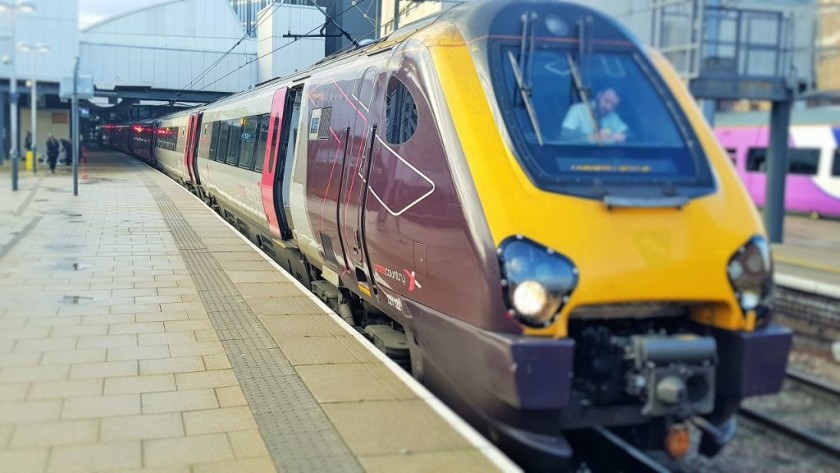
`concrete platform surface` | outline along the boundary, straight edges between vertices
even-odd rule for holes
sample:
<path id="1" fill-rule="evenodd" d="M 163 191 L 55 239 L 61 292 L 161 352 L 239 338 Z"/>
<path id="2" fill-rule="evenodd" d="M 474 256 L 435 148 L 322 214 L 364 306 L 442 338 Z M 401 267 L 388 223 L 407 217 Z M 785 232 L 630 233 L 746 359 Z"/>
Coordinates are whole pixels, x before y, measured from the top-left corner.
<path id="1" fill-rule="evenodd" d="M 73 196 L 69 168 L 59 168 L 57 175 L 21 173 L 20 191 L 11 193 L 8 163 L 0 168 L 0 472 L 152 471 L 163 472 L 373 471 L 472 471 L 517 470 L 509 460 L 343 322 L 193 196 L 161 174 L 118 153 L 91 153 L 77 197 Z"/>
<path id="2" fill-rule="evenodd" d="M 773 245 L 773 252 L 777 284 L 830 297 L 840 298 L 840 220 L 817 220 L 805 217 L 788 215 L 785 221 L 784 243 Z"/>

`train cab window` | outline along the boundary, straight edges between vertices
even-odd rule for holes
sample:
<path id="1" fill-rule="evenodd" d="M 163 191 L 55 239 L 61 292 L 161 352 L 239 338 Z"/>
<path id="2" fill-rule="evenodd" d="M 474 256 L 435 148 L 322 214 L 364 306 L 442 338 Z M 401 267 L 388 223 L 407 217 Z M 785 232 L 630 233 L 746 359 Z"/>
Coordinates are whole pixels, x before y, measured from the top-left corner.
<path id="1" fill-rule="evenodd" d="M 414 134 L 418 124 L 418 113 L 416 104 L 414 98 L 404 83 L 395 77 L 392 77 L 388 84 L 386 99 L 386 141 L 390 144 L 398 145 L 409 141 Z"/>
<path id="2" fill-rule="evenodd" d="M 269 114 L 264 114 L 259 116 L 258 128 L 257 129 L 258 135 L 255 156 L 255 163 L 254 170 L 258 172 L 262 172 L 264 165 L 264 160 L 267 144 L 269 125 L 269 121 L 270 117 Z"/>
<path id="3" fill-rule="evenodd" d="M 258 121 L 258 117 L 248 117 L 243 119 L 243 123 L 239 156 L 238 166 L 245 169 L 251 169 L 254 161 L 254 153 L 256 142 L 256 136 Z"/>
<path id="4" fill-rule="evenodd" d="M 229 145 L 226 161 L 225 162 L 230 165 L 236 166 L 237 164 L 239 153 L 239 149 L 241 144 L 242 122 L 240 119 L 232 120 L 229 123 L 230 128 Z"/>
<path id="5" fill-rule="evenodd" d="M 490 65 L 492 85 L 501 110 L 501 115 L 515 150 L 515 156 L 536 186 L 549 191 L 597 199 L 607 196 L 647 197 L 676 192 L 687 197 L 704 195 L 712 191 L 715 185 L 710 165 L 684 113 L 653 65 L 632 47 L 592 45 L 585 49 L 538 36 L 531 45 L 512 39 L 491 39 Z"/>
<path id="6" fill-rule="evenodd" d="M 840 177 L 840 149 L 836 149 L 833 158 L 832 176 L 836 177 Z"/>
<path id="7" fill-rule="evenodd" d="M 220 125 L 218 147 L 217 151 L 216 160 L 221 162 L 225 162 L 225 157 L 227 156 L 229 133 L 230 135 L 230 125 L 226 122 L 222 122 Z"/>

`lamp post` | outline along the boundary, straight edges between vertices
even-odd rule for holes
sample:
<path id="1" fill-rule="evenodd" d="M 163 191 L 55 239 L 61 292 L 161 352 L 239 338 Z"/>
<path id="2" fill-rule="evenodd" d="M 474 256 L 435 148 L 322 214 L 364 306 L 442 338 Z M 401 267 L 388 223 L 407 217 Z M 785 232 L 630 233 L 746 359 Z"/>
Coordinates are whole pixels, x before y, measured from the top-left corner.
<path id="1" fill-rule="evenodd" d="M 18 188 L 18 106 L 16 68 L 16 63 L 15 58 L 16 54 L 15 41 L 15 17 L 17 12 L 24 13 L 31 13 L 35 11 L 35 7 L 32 3 L 24 1 L 11 2 L 9 1 L 0 1 L 0 12 L 4 11 L 9 12 L 10 18 L 11 55 L 10 62 L 11 66 L 10 79 L 10 111 L 11 145 L 10 156 L 12 163 L 12 190 L 17 192 Z"/>
<path id="2" fill-rule="evenodd" d="M 31 148 L 33 159 L 33 172 L 37 173 L 38 156 L 37 153 L 37 91 L 36 68 L 36 59 L 38 53 L 45 53 L 49 52 L 49 47 L 41 43 L 34 45 L 35 46 L 25 43 L 20 43 L 19 48 L 24 52 L 30 53 L 31 99 L 31 130 L 32 135 Z"/>

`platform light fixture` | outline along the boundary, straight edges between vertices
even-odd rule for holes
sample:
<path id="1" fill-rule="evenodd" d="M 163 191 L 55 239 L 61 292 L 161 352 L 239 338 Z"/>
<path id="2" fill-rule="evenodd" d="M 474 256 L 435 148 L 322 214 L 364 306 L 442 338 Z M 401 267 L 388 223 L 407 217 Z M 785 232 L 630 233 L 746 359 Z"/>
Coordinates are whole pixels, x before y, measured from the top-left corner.
<path id="1" fill-rule="evenodd" d="M 37 90 L 36 67 L 36 59 L 38 54 L 48 53 L 50 50 L 48 46 L 42 43 L 38 43 L 34 45 L 26 43 L 20 43 L 18 46 L 21 51 L 30 54 L 30 72 L 31 102 L 31 127 L 32 139 L 31 148 L 33 159 L 33 172 L 37 173 L 38 158 L 37 149 Z"/>
<path id="2" fill-rule="evenodd" d="M 11 143 L 10 156 L 12 163 L 12 191 L 18 191 L 18 164 L 19 159 L 18 142 L 18 105 L 16 67 L 16 48 L 12 47 L 10 61 L 11 68 L 10 77 L 10 111 Z M 15 35 L 15 18 L 17 13 L 21 13 L 25 14 L 32 13 L 36 10 L 35 6 L 32 2 L 22 1 L 13 2 L 9 1 L 0 1 L 0 12 L 5 12 L 9 15 L 10 23 L 10 33 L 12 46 L 16 44 Z"/>

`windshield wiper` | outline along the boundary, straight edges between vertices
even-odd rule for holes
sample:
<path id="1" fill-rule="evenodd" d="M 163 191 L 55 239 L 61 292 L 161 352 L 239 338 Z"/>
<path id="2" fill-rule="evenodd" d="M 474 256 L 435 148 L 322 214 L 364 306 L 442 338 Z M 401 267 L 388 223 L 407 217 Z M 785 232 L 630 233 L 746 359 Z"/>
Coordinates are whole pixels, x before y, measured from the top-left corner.
<path id="1" fill-rule="evenodd" d="M 519 91 L 522 98 L 531 123 L 536 135 L 537 140 L 540 146 L 544 144 L 540 126 L 536 114 L 531 98 L 531 88 L 526 85 L 524 81 L 523 75 L 517 60 L 512 52 L 508 51 L 508 55 L 517 85 L 517 90 Z"/>
<path id="2" fill-rule="evenodd" d="M 508 55 L 517 85 L 517 89 L 521 96 L 525 106 L 539 145 L 542 146 L 544 142 L 534 106 L 531 97 L 532 93 L 531 80 L 532 73 L 535 42 L 535 24 L 537 17 L 536 13 L 532 12 L 526 12 L 521 16 L 523 28 L 520 49 L 520 58 L 523 62 L 524 69 L 522 68 L 512 52 L 508 51 Z"/>
<path id="3" fill-rule="evenodd" d="M 580 97 L 583 104 L 585 104 L 589 117 L 592 123 L 598 145 L 603 145 L 600 127 L 595 112 L 589 99 L 587 91 L 583 84 L 579 69 L 571 54 L 567 54 L 567 59 L 573 79 L 573 83 L 576 91 Z"/>

